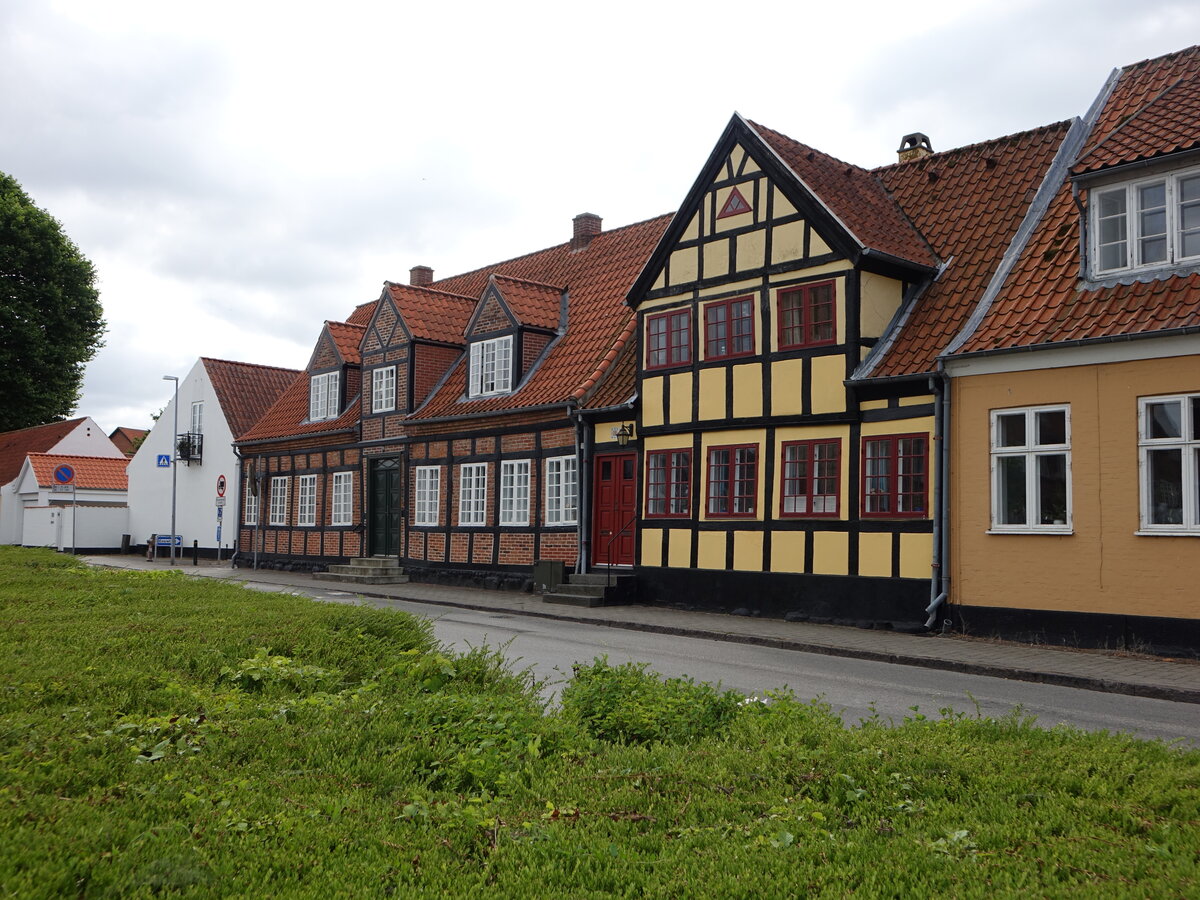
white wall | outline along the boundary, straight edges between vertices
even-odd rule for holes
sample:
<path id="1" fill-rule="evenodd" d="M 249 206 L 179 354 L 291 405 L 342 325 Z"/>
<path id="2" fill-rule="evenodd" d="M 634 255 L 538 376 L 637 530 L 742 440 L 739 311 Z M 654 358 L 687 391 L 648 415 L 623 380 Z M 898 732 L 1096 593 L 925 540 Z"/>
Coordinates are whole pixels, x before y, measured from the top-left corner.
<path id="1" fill-rule="evenodd" d="M 46 452 L 65 455 L 76 455 L 111 458 L 123 458 L 124 454 L 91 417 L 85 417 L 83 421 L 66 436 Z"/>
<path id="2" fill-rule="evenodd" d="M 128 509 L 123 507 L 57 507 L 37 506 L 24 509 L 22 546 L 51 547 L 60 550 L 71 550 L 73 546 L 83 550 L 118 549 L 121 545 L 121 535 L 126 533 Z M 72 517 L 77 515 L 74 535 L 72 535 Z"/>
<path id="3" fill-rule="evenodd" d="M 174 457 L 174 434 L 190 431 L 192 402 L 204 402 L 203 428 L 204 441 L 203 458 L 201 464 L 176 462 L 176 533 L 181 534 L 183 548 L 190 548 L 194 539 L 202 549 L 216 549 L 216 487 L 218 476 L 224 475 L 227 482 L 221 544 L 225 552 L 230 551 L 236 536 L 237 499 L 239 495 L 238 464 L 232 449 L 233 437 L 202 362 L 198 360 L 179 384 L 178 428 L 176 432 L 173 383 L 163 382 L 167 406 L 128 465 L 129 493 L 129 533 L 134 544 L 145 544 L 151 534 L 169 534 L 171 530 L 172 469 L 157 467 L 157 455 L 164 454 Z"/>
<path id="4" fill-rule="evenodd" d="M 58 547 L 59 521 L 61 516 L 62 508 L 56 507 L 29 507 L 24 510 L 20 543 L 25 546 L 34 547 Z"/>

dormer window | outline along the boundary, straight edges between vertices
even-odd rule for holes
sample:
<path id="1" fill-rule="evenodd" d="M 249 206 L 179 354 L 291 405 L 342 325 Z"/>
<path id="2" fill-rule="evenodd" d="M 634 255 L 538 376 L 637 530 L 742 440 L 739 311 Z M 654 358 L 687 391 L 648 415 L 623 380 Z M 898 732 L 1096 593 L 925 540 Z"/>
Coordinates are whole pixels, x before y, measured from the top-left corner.
<path id="1" fill-rule="evenodd" d="M 335 418 L 339 415 L 339 401 L 340 373 L 336 371 L 319 375 L 310 376 L 310 400 L 309 421 L 317 421 Z"/>
<path id="2" fill-rule="evenodd" d="M 478 397 L 506 393 L 511 390 L 512 376 L 512 348 L 513 340 L 512 335 L 493 339 L 473 342 L 470 347 L 470 363 L 468 397 Z"/>
<path id="3" fill-rule="evenodd" d="M 1188 262 L 1200 262 L 1200 169 L 1189 170 L 1092 190 L 1091 212 L 1092 222 L 1092 272 L 1094 276 L 1167 267 Z"/>

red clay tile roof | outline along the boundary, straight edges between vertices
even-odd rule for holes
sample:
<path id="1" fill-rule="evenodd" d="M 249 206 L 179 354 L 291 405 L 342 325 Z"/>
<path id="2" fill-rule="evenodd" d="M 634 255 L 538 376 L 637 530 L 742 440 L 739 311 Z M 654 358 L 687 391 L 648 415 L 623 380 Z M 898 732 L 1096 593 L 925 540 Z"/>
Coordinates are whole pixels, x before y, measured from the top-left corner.
<path id="1" fill-rule="evenodd" d="M 204 365 L 231 432 L 235 439 L 245 432 L 261 418 L 299 374 L 298 370 L 201 357 L 201 361 Z"/>
<path id="2" fill-rule="evenodd" d="M 128 487 L 126 472 L 129 459 L 124 457 L 109 458 L 85 456 L 36 453 L 29 453 L 28 457 L 39 487 L 51 487 L 56 483 L 53 473 L 60 466 L 66 464 L 71 466 L 75 473 L 74 485 L 78 488 L 101 490 L 126 491 Z"/>
<path id="3" fill-rule="evenodd" d="M 108 437 L 120 451 L 128 457 L 133 456 L 136 452 L 138 442 L 148 434 L 148 430 L 124 427 L 117 427 Z"/>
<path id="4" fill-rule="evenodd" d="M 1090 151 L 1073 169 L 1073 173 L 1080 174 L 1113 166 L 1152 158 L 1200 146 L 1200 131 L 1196 128 L 1200 119 L 1200 73 L 1178 80 Z"/>
<path id="5" fill-rule="evenodd" d="M 939 261 L 929 245 L 888 192 L 875 173 L 837 159 L 754 122 L 747 123 L 823 204 L 839 219 L 861 246 L 928 267 L 936 266 Z"/>
<path id="6" fill-rule="evenodd" d="M 464 342 L 464 331 L 477 302 L 475 298 L 424 287 L 386 282 L 386 288 L 414 338 L 462 346 Z"/>
<path id="7" fill-rule="evenodd" d="M 980 324 L 957 351 L 967 353 L 1124 335 L 1148 334 L 1176 328 L 1200 325 L 1200 274 L 1176 275 L 1102 287 L 1089 287 L 1080 281 L 1079 231 L 1081 218 L 1066 178 L 1021 257 Z M 1112 132 L 1162 92 L 1164 84 L 1178 82 L 1182 73 L 1200 72 L 1200 47 L 1124 68 L 1092 131 L 1101 135 L 1098 140 L 1089 139 L 1088 146 L 1095 147 L 1107 144 L 1104 126 Z M 1195 130 L 1192 122 L 1188 134 Z"/>
<path id="8" fill-rule="evenodd" d="M 493 275 L 491 279 L 520 324 L 555 331 L 559 325 L 563 288 L 527 280 L 500 275 Z"/>
<path id="9" fill-rule="evenodd" d="M 73 419 L 8 432 L 0 433 L 0 485 L 7 484 L 17 477 L 27 455 L 32 452 L 43 452 L 48 451 L 84 421 L 84 417 Z"/>
<path id="10" fill-rule="evenodd" d="M 365 325 L 330 321 L 326 321 L 325 324 L 338 351 L 345 363 L 354 365 L 361 364 L 361 355 L 360 346 L 365 330 Z"/>
<path id="11" fill-rule="evenodd" d="M 918 300 L 885 353 L 866 374 L 876 378 L 933 371 L 938 355 L 944 351 L 971 315 L 1028 210 L 1030 202 L 1068 130 L 1070 123 L 1064 122 L 874 170 L 942 259 L 949 260 L 944 271 Z"/>
<path id="12" fill-rule="evenodd" d="M 625 341 L 631 340 L 633 312 L 623 299 L 669 223 L 669 215 L 598 234 L 585 249 L 572 251 L 568 243 L 436 282 L 436 288 L 467 296 L 480 296 L 493 274 L 549 285 L 563 285 L 568 291 L 568 325 L 566 334 L 554 342 L 532 375 L 511 394 L 466 400 L 466 368 L 461 359 L 439 390 L 412 417 L 418 419 L 456 416 L 485 411 L 502 411 L 559 403 L 582 397 L 602 378 Z"/>
<path id="13" fill-rule="evenodd" d="M 345 324 L 365 327 L 369 324 L 377 305 L 377 301 L 369 301 L 358 305 L 350 316 L 345 320 Z"/>

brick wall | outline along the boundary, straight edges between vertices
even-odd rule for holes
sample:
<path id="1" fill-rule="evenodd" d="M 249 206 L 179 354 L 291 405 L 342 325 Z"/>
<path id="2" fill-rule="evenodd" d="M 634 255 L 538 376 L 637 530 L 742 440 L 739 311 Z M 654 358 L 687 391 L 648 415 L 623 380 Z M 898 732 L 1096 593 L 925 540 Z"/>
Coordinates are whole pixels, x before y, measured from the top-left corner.
<path id="1" fill-rule="evenodd" d="M 426 399 L 433 388 L 463 352 L 461 348 L 422 344 L 413 347 L 413 367 L 414 403 L 417 407 Z"/>
<path id="2" fill-rule="evenodd" d="M 484 305 L 479 312 L 470 335 L 483 334 L 510 329 L 514 324 L 501 302 L 492 294 L 484 301 Z"/>

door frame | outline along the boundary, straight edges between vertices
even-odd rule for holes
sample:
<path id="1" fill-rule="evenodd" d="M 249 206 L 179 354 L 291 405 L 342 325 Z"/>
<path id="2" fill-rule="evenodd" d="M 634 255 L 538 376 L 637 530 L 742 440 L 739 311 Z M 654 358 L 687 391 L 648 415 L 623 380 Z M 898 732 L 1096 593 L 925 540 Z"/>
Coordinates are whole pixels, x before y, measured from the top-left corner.
<path id="1" fill-rule="evenodd" d="M 617 503 L 614 511 L 622 521 L 613 527 L 620 527 L 628 522 L 630 545 L 628 561 L 613 561 L 612 567 L 632 568 L 636 560 L 638 509 L 638 454 L 634 448 L 622 448 L 621 450 L 598 452 L 592 458 L 590 529 L 592 541 L 590 566 L 608 568 L 607 549 L 601 537 L 600 524 L 601 507 L 600 502 L 601 464 L 605 461 L 617 462 L 627 457 L 633 460 L 633 472 L 631 480 L 632 498 L 628 513 L 621 516 L 620 486 L 624 476 L 617 478 L 615 491 Z"/>
<path id="2" fill-rule="evenodd" d="M 365 545 L 362 549 L 364 556 L 380 556 L 400 559 L 405 552 L 406 522 L 406 492 L 405 455 L 401 453 L 367 457 L 367 473 L 365 491 L 367 496 Z M 375 529 L 373 525 L 375 509 L 375 472 L 378 464 L 387 461 L 394 461 L 397 472 L 397 488 L 395 496 L 397 525 L 394 543 L 396 553 L 374 554 Z"/>

